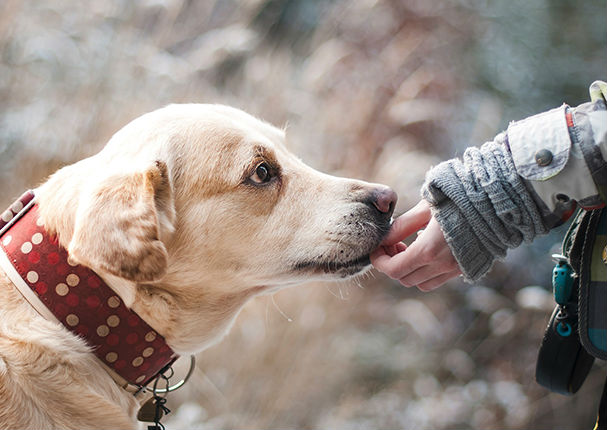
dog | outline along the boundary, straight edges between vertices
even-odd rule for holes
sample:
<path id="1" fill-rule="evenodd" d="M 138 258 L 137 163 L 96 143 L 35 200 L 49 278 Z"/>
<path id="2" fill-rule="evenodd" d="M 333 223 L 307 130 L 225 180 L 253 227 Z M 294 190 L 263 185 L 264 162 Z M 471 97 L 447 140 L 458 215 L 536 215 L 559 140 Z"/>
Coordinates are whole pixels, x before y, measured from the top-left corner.
<path id="1" fill-rule="evenodd" d="M 157 332 L 175 354 L 194 354 L 219 341 L 228 331 L 243 305 L 256 295 L 272 293 L 281 288 L 315 280 L 343 280 L 360 274 L 370 268 L 369 256 L 388 232 L 397 196 L 388 186 L 331 176 L 308 167 L 285 147 L 285 132 L 238 109 L 220 105 L 184 104 L 170 105 L 137 118 L 116 133 L 99 153 L 60 169 L 34 191 L 39 223 L 67 254 L 70 267 L 83 267 L 97 274 L 123 304 Z M 118 384 L 85 339 L 57 322 L 43 316 L 24 297 L 9 274 L 0 269 L 0 428 L 134 428 L 141 400 Z M 81 288 L 61 283 L 66 292 Z"/>

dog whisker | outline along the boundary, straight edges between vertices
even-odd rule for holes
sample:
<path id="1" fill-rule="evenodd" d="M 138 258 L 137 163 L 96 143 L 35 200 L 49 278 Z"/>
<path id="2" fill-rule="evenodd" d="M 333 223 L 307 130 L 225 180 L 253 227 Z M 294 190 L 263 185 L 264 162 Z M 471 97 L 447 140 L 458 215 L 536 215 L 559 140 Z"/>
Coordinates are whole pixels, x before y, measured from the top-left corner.
<path id="1" fill-rule="evenodd" d="M 273 304 L 280 314 L 289 322 L 293 322 L 293 319 L 289 317 L 282 311 L 278 305 L 275 300 L 274 295 L 272 295 L 271 298 Z"/>
<path id="2" fill-rule="evenodd" d="M 340 299 L 339 298 L 339 296 L 333 292 L 329 286 L 327 284 L 326 288 L 329 293 L 336 298 Z"/>

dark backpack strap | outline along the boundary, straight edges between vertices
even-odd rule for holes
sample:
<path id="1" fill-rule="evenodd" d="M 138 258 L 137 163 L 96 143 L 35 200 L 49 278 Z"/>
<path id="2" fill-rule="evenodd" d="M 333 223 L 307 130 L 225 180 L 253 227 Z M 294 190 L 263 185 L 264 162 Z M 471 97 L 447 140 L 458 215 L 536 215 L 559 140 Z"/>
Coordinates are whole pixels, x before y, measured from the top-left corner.
<path id="1" fill-rule="evenodd" d="M 582 344 L 587 351 L 599 359 L 607 360 L 607 263 L 602 260 L 602 253 L 607 249 L 607 209 L 598 209 L 589 212 L 589 221 L 585 229 L 576 236 L 583 236 L 583 243 L 581 247 L 581 254 L 579 276 L 579 321 L 580 337 Z"/>
<path id="2" fill-rule="evenodd" d="M 559 261 L 553 272 L 553 285 L 555 298 L 558 303 L 551 317 L 547 327 L 538 352 L 536 368 L 536 382 L 554 392 L 570 395 L 578 391 L 586 378 L 595 359 L 582 346 L 578 333 L 578 295 L 579 277 L 573 277 L 571 289 L 563 298 L 558 283 L 559 279 L 571 277 L 572 270 L 577 273 L 581 256 L 578 251 L 583 245 L 580 232 L 586 228 L 588 220 L 588 211 L 580 210 L 573 220 L 563 241 L 562 248 L 563 255 L 554 257 L 562 257 L 563 261 Z"/>

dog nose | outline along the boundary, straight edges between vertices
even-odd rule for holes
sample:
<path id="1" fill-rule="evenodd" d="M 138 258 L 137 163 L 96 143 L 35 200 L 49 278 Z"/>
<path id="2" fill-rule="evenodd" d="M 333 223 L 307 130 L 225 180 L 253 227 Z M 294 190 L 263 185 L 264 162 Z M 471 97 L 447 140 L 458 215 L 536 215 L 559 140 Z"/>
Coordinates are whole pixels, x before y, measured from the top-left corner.
<path id="1" fill-rule="evenodd" d="M 373 192 L 373 204 L 379 212 L 388 216 L 392 216 L 397 200 L 397 194 L 389 187 L 384 187 L 380 188 L 376 188 Z"/>

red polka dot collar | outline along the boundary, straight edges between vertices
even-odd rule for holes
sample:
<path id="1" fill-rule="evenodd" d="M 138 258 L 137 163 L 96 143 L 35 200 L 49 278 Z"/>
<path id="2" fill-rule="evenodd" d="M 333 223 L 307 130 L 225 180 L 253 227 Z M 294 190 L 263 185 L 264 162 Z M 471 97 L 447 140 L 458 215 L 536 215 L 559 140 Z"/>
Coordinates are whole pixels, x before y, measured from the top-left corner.
<path id="1" fill-rule="evenodd" d="M 0 252 L 0 265 L 25 297 L 39 313 L 48 319 L 58 321 L 75 334 L 85 339 L 97 357 L 108 367 L 130 384 L 144 386 L 151 382 L 159 373 L 176 360 L 177 356 L 161 336 L 133 311 L 128 309 L 112 289 L 91 269 L 78 265 L 69 265 L 67 251 L 59 245 L 56 236 L 47 233 L 39 219 L 33 192 L 28 190 L 0 216 L 0 247 L 5 252 Z"/>

